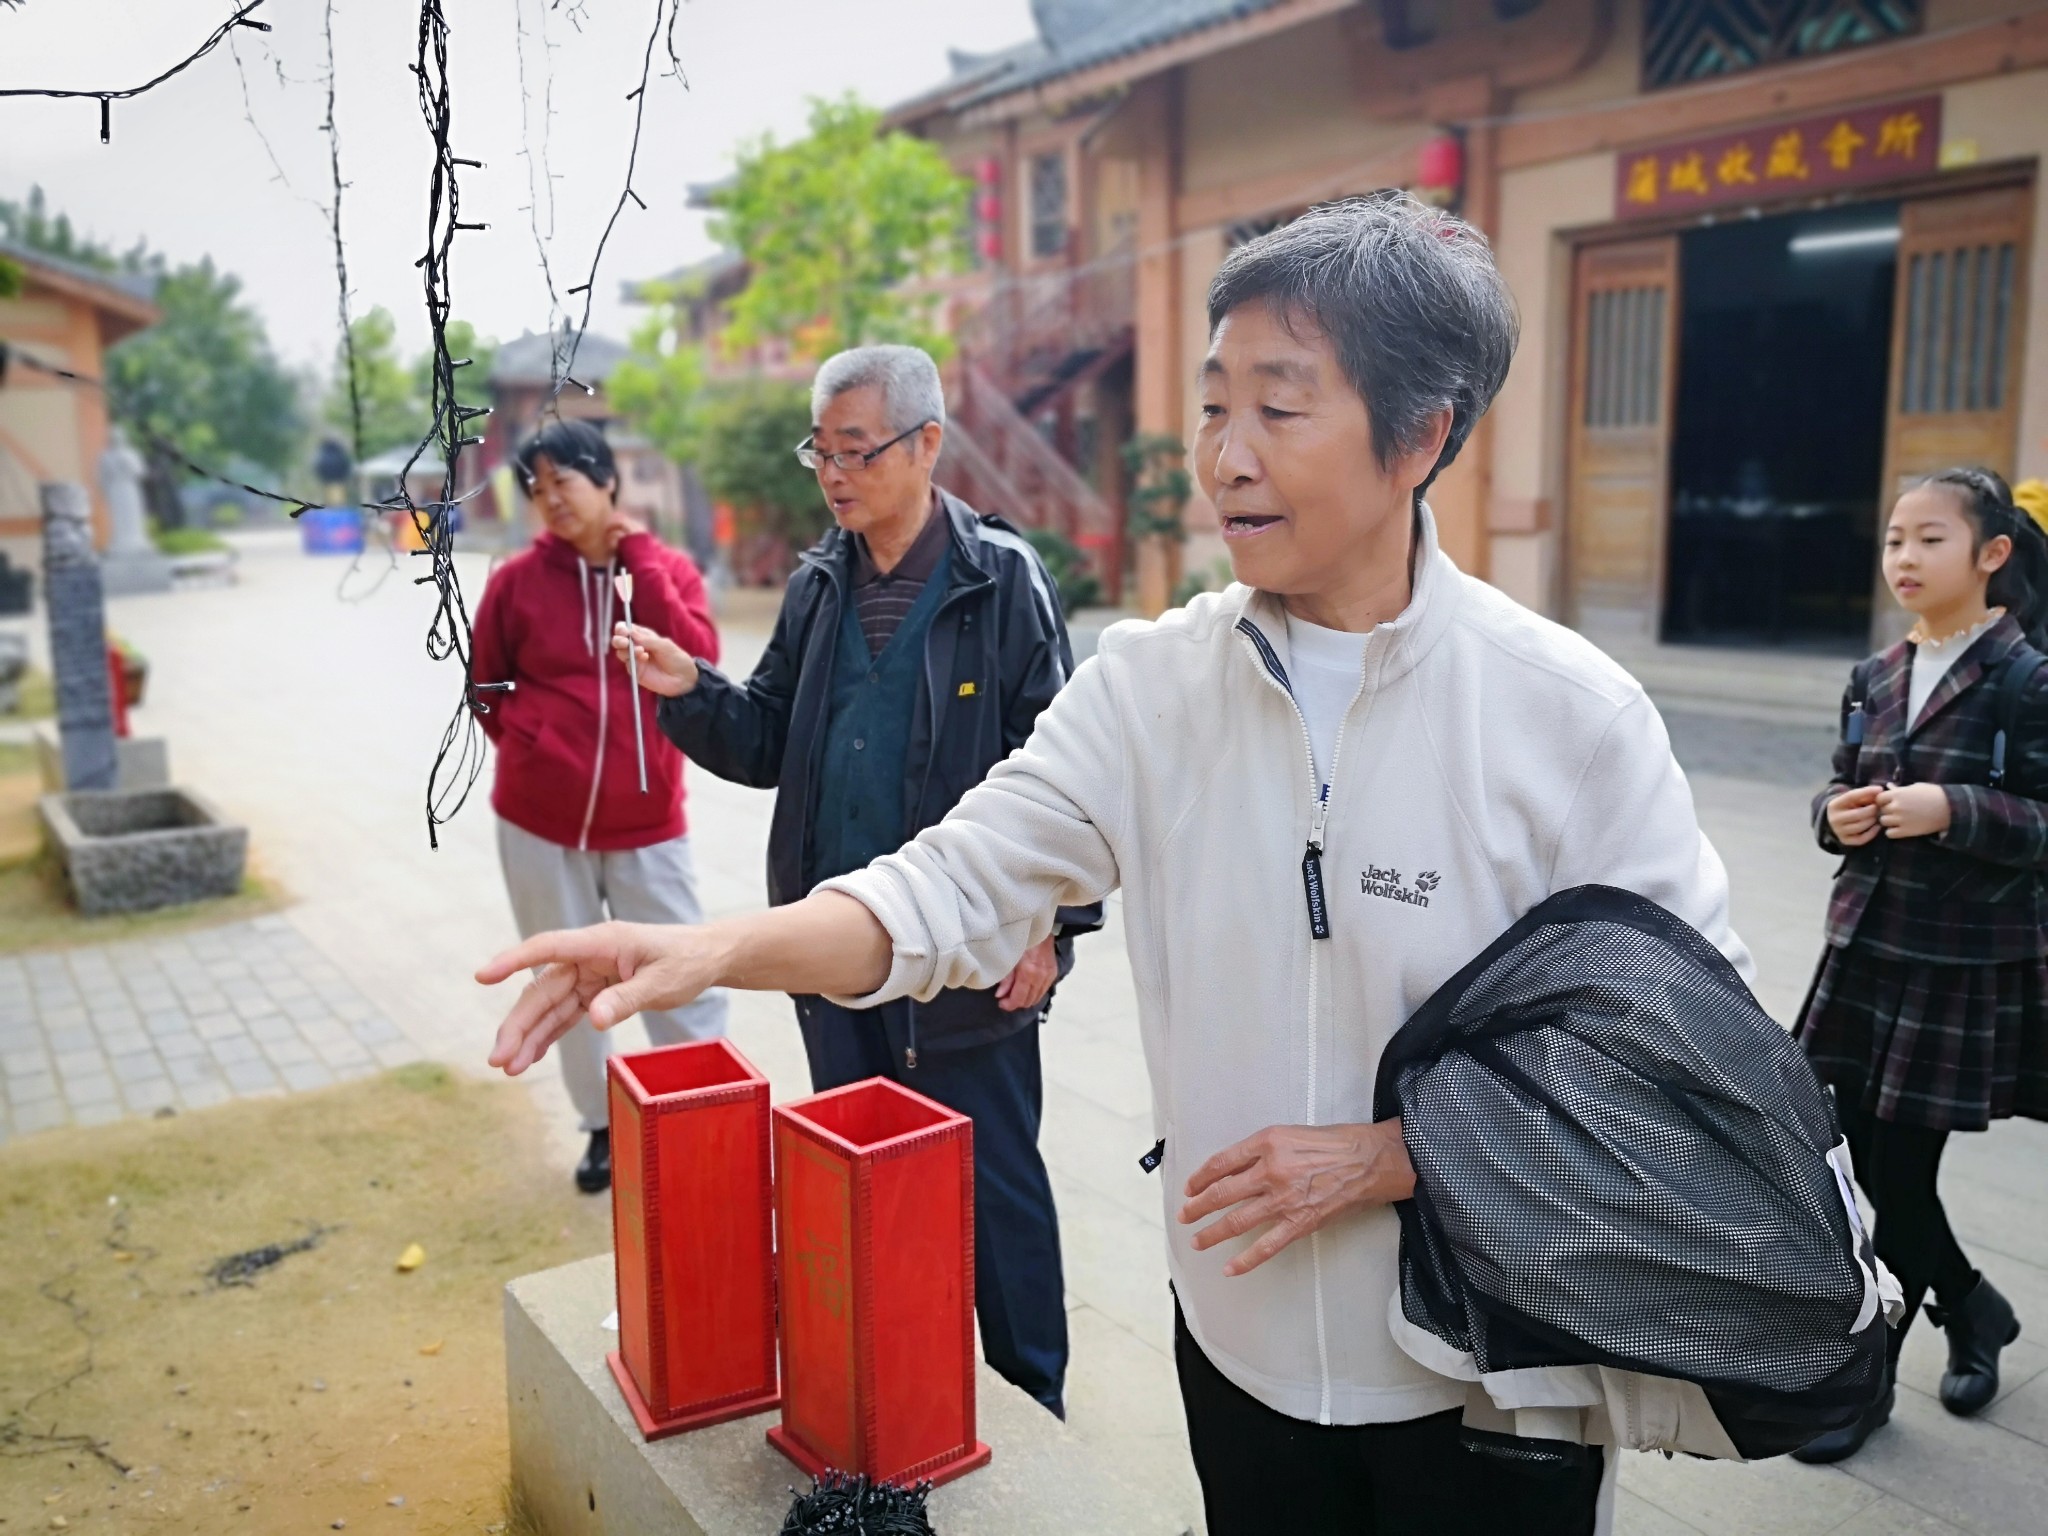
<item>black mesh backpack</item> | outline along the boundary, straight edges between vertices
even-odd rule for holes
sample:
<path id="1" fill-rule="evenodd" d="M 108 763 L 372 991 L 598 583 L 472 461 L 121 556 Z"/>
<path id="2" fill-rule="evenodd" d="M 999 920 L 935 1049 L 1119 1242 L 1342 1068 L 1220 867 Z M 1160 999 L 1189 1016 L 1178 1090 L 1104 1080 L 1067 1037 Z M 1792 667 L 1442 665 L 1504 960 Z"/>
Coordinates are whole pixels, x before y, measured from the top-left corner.
<path id="1" fill-rule="evenodd" d="M 1432 996 L 1387 1046 L 1376 1082 L 1376 1116 L 1400 1116 L 1417 1177 L 1414 1198 L 1401 1203 L 1401 1306 L 1408 1321 L 1472 1357 L 1482 1373 L 1557 1365 L 1598 1365 L 1697 1383 L 1744 1458 L 1777 1456 L 1850 1422 L 1882 1391 L 1886 1330 L 1872 1256 L 1832 1152 L 1840 1140 L 1832 1104 L 1796 1043 L 1761 1008 L 1730 963 L 1690 926 L 1647 899 L 1612 888 L 1585 885 L 1544 900 Z"/>

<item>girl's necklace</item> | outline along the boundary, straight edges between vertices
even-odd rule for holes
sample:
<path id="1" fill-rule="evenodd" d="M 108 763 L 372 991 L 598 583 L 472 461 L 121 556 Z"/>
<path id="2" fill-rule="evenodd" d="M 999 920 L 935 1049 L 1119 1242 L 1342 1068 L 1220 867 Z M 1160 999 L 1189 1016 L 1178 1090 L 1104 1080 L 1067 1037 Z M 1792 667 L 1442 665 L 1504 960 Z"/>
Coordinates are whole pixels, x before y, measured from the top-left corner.
<path id="1" fill-rule="evenodd" d="M 1957 627 L 1937 636 L 1930 633 L 1926 628 L 1924 620 L 1917 622 L 1906 638 L 1914 646 L 1931 645 L 1943 645 L 1974 630 L 1986 628 L 2005 615 L 2006 609 L 2001 606 L 1991 608 L 1979 619 Z"/>

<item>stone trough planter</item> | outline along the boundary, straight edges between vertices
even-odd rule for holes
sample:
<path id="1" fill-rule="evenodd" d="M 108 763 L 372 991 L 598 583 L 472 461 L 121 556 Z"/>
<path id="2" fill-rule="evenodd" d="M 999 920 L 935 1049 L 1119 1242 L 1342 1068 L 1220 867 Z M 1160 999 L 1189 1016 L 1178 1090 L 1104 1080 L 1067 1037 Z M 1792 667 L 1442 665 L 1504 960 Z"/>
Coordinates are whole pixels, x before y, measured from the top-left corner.
<path id="1" fill-rule="evenodd" d="M 241 887 L 246 861 L 247 828 L 224 822 L 208 801 L 182 788 L 133 791 L 85 791 L 44 795 L 38 803 L 46 834 L 61 863 L 78 909 L 87 915 L 143 911 L 235 894 Z"/>

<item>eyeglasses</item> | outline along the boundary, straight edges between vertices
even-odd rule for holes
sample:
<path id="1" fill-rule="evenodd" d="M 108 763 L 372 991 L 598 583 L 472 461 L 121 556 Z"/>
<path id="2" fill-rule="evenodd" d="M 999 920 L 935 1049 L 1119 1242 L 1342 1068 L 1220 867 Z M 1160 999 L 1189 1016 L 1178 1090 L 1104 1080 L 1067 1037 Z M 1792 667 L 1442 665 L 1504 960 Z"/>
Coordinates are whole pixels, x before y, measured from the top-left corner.
<path id="1" fill-rule="evenodd" d="M 927 426 L 935 424 L 930 418 L 870 450 L 826 453 L 816 448 L 810 438 L 796 446 L 794 453 L 799 463 L 808 470 L 819 470 L 828 464 L 847 472 L 865 470 L 887 449 L 919 433 Z"/>

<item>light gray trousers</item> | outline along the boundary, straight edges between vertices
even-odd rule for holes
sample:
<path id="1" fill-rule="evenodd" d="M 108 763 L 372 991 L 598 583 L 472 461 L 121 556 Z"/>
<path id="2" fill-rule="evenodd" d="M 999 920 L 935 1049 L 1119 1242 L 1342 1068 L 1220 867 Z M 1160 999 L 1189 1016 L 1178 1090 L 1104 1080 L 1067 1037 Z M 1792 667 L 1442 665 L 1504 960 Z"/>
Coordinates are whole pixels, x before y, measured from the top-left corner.
<path id="1" fill-rule="evenodd" d="M 500 818 L 497 823 L 499 852 L 515 921 L 523 938 L 549 930 L 587 926 L 611 919 L 634 922 L 695 924 L 704 920 L 694 889 L 693 863 L 687 837 L 633 850 L 582 851 L 541 839 Z M 608 1127 L 607 1065 L 611 1034 L 598 1032 L 584 1017 L 552 1047 L 559 1058 L 568 1092 L 586 1133 Z M 640 1013 L 651 1041 L 656 1047 L 721 1037 L 726 1030 L 727 998 L 715 989 L 681 1009 Z"/>

